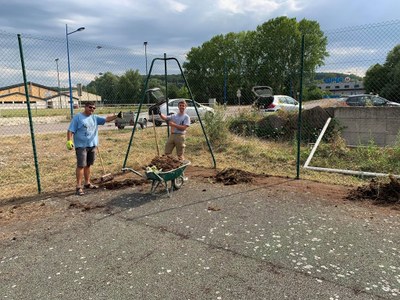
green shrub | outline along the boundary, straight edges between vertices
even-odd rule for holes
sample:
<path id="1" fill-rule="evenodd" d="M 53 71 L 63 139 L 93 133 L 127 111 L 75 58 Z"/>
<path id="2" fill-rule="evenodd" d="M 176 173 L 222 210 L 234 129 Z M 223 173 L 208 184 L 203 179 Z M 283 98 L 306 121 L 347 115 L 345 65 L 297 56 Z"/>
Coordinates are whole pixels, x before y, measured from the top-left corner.
<path id="1" fill-rule="evenodd" d="M 204 122 L 205 130 L 211 144 L 216 148 L 222 147 L 226 145 L 228 141 L 228 135 L 229 131 L 225 119 L 225 111 L 224 106 L 220 105 L 216 105 L 214 108 L 214 113 L 206 113 L 204 117 Z"/>
<path id="2" fill-rule="evenodd" d="M 238 116 L 236 117 L 231 118 L 228 123 L 228 127 L 229 131 L 237 135 L 242 136 L 251 136 L 255 135 L 256 125 L 257 121 L 259 118 L 255 112 L 246 112 L 242 111 L 244 112 L 240 112 Z"/>

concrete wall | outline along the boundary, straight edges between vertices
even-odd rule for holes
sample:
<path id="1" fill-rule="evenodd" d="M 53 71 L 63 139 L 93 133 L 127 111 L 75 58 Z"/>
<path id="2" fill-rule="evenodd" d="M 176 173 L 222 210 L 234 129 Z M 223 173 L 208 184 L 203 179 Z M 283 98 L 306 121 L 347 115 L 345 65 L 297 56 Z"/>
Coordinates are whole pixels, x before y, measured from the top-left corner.
<path id="1" fill-rule="evenodd" d="M 346 141 L 348 145 L 367 145 L 372 139 L 378 146 L 392 146 L 394 145 L 400 130 L 400 107 L 336 107 L 334 111 L 334 117 L 339 122 L 340 126 L 345 127 L 342 132 L 342 136 Z"/>

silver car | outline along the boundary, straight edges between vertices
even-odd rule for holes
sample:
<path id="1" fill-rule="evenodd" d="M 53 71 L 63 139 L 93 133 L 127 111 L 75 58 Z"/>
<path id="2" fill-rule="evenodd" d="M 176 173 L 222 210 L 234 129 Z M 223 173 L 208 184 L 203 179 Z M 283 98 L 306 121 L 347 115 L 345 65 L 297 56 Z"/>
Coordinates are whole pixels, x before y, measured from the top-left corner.
<path id="1" fill-rule="evenodd" d="M 210 107 L 201 104 L 197 102 L 190 99 L 169 99 L 168 102 L 168 114 L 167 111 L 167 107 L 166 102 L 159 105 L 160 111 L 163 115 L 169 115 L 174 114 L 179 112 L 178 104 L 181 100 L 185 100 L 187 104 L 186 110 L 184 111 L 188 114 L 190 118 L 192 123 L 198 121 L 198 116 L 196 112 L 196 108 L 201 118 L 203 118 L 207 113 L 214 114 L 214 109 Z M 156 126 L 161 126 L 163 121 L 158 114 L 154 118 L 154 122 Z M 149 120 L 152 121 L 152 116 L 149 111 Z"/>

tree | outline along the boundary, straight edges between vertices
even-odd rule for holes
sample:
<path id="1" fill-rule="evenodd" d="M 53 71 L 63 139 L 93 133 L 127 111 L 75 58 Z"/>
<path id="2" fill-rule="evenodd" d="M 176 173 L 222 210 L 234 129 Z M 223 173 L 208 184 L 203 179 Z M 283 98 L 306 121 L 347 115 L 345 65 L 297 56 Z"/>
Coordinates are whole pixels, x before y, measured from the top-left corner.
<path id="1" fill-rule="evenodd" d="M 385 62 L 383 65 L 377 64 L 374 65 L 367 70 L 366 75 L 364 79 L 364 85 L 367 92 L 376 93 L 385 98 L 392 101 L 400 102 L 400 45 L 396 45 L 388 54 Z"/>
<path id="2" fill-rule="evenodd" d="M 122 103 L 136 103 L 140 102 L 140 98 L 142 94 L 142 88 L 143 84 L 142 81 L 142 77 L 138 70 L 134 71 L 132 70 L 128 70 L 119 79 L 118 84 L 117 99 Z"/>
<path id="3" fill-rule="evenodd" d="M 305 35 L 304 62 L 304 72 L 305 80 L 313 78 L 316 68 L 323 64 L 324 58 L 328 56 L 326 49 L 327 39 L 323 34 L 317 22 L 304 19 L 299 22 L 294 18 L 290 19 L 286 17 L 280 17 L 269 21 L 257 27 L 257 34 L 255 50 L 259 53 L 259 58 L 258 67 L 256 70 L 256 77 L 258 85 L 268 85 L 272 87 L 275 93 L 287 94 L 294 96 L 299 89 L 301 65 L 301 46 L 302 36 Z"/>
<path id="4" fill-rule="evenodd" d="M 187 61 L 184 66 L 191 88 L 195 97 L 204 102 L 209 98 L 223 99 L 224 93 L 228 93 L 228 99 L 236 99 L 236 90 L 241 87 L 243 103 L 249 102 L 251 97 L 250 92 L 252 85 L 271 85 L 276 93 L 286 93 L 292 95 L 299 89 L 302 35 L 305 35 L 304 74 L 311 79 L 317 67 L 321 66 L 328 55 L 326 50 L 327 40 L 316 21 L 304 20 L 298 21 L 285 17 L 281 17 L 271 20 L 257 27 L 256 31 L 250 31 L 216 36 L 199 47 L 192 48 L 187 55 Z M 224 90 L 225 81 L 228 88 Z"/>
<path id="5" fill-rule="evenodd" d="M 117 89 L 119 78 L 115 75 L 110 72 L 106 72 L 100 77 L 95 79 L 95 87 L 97 91 L 97 94 L 99 94 L 104 102 L 107 103 L 111 103 L 113 104 L 118 102 L 117 93 Z"/>

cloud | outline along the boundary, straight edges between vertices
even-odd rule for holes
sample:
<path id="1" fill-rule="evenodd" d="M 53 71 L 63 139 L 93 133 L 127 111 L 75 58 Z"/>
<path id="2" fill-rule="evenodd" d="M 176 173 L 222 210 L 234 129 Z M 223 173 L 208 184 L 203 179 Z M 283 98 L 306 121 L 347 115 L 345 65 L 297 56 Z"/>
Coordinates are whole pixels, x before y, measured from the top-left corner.
<path id="1" fill-rule="evenodd" d="M 173 0 L 167 0 L 164 2 L 166 2 L 171 10 L 175 12 L 181 13 L 186 10 L 188 6 L 177 1 Z"/>
<path id="2" fill-rule="evenodd" d="M 222 10 L 231 14 L 239 14 L 254 13 L 261 14 L 266 13 L 270 14 L 274 12 L 279 6 L 279 2 L 275 1 L 267 0 L 218 0 L 217 3 L 218 8 Z"/>

